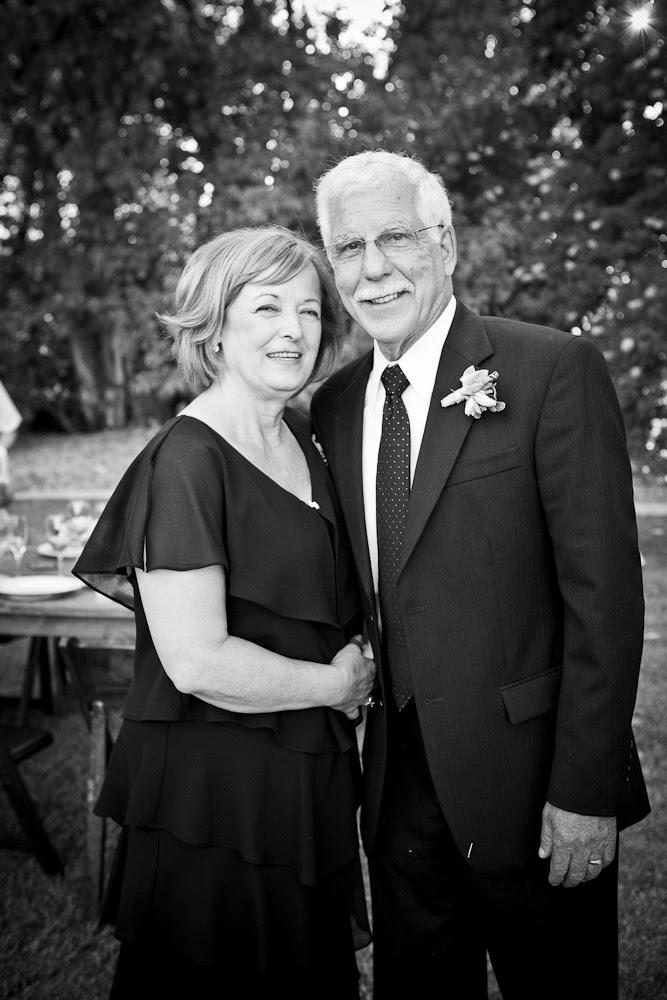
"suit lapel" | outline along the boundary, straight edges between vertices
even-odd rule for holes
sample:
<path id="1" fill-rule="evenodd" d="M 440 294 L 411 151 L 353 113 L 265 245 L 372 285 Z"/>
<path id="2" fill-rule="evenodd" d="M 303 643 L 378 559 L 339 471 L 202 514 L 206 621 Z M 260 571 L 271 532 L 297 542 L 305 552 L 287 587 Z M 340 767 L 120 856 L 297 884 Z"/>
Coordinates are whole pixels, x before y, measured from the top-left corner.
<path id="1" fill-rule="evenodd" d="M 441 398 L 460 386 L 460 377 L 470 364 L 478 365 L 493 354 L 482 320 L 459 302 L 452 325 L 442 351 L 410 497 L 407 522 L 402 546 L 401 571 L 407 562 L 443 489 L 467 435 L 476 420 L 465 415 L 463 403 L 443 409 L 440 403 Z"/>
<path id="2" fill-rule="evenodd" d="M 362 449 L 363 414 L 366 386 L 372 367 L 372 351 L 362 361 L 338 398 L 336 404 L 334 439 L 336 443 L 335 462 L 335 482 L 354 554 L 361 584 L 372 606 L 374 602 L 374 587 L 367 539 L 363 496 Z"/>

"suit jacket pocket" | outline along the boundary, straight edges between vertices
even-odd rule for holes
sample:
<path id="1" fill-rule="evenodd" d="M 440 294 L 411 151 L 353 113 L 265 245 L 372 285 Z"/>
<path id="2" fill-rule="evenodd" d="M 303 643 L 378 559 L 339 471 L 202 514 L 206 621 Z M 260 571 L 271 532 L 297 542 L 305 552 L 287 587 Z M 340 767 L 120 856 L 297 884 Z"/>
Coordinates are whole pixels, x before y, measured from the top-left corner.
<path id="1" fill-rule="evenodd" d="M 515 445 L 507 450 L 494 454 L 456 463 L 446 483 L 447 487 L 464 482 L 489 476 L 521 466 L 520 451 L 519 446 Z"/>
<path id="2" fill-rule="evenodd" d="M 513 724 L 519 724 L 546 713 L 557 706 L 562 674 L 562 666 L 553 669 L 501 687 L 500 691 L 509 720 Z"/>

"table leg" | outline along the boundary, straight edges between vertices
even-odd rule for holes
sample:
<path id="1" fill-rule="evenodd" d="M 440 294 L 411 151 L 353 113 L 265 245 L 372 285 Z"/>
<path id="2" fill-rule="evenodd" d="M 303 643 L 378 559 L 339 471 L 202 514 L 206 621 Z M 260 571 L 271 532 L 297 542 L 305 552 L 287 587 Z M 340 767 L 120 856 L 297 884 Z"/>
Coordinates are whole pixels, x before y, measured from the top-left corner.
<path id="1" fill-rule="evenodd" d="M 53 639 L 49 637 L 44 637 L 42 651 L 39 662 L 40 696 L 41 712 L 48 714 L 56 714 L 58 695 L 58 682 Z"/>
<path id="2" fill-rule="evenodd" d="M 65 643 L 56 643 L 53 650 L 56 661 L 57 678 L 60 684 L 59 691 L 62 697 L 63 684 L 66 691 L 69 686 L 76 699 L 85 724 L 90 732 L 91 727 L 90 708 L 79 666 L 75 651 L 78 644 L 77 640 L 72 638 Z"/>
<path id="3" fill-rule="evenodd" d="M 34 687 L 35 676 L 39 675 L 40 689 L 39 707 L 42 711 L 49 714 L 53 712 L 54 703 L 51 679 L 51 658 L 49 648 L 49 641 L 46 637 L 38 636 L 32 638 L 17 711 L 17 725 L 25 726 Z"/>

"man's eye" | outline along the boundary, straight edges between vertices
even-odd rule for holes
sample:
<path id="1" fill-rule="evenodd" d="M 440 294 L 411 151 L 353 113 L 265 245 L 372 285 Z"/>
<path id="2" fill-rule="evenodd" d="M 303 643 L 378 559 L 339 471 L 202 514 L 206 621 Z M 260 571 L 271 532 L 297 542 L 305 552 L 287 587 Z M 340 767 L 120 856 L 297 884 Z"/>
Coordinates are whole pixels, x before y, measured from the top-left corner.
<path id="1" fill-rule="evenodd" d="M 357 252 L 363 245 L 362 240 L 351 240 L 338 245 L 336 249 L 338 254 L 352 253 Z"/>
<path id="2" fill-rule="evenodd" d="M 386 245 L 396 244 L 400 245 L 410 241 L 410 236 L 406 232 L 400 231 L 391 231 L 384 234 L 380 237 L 380 242 Z"/>

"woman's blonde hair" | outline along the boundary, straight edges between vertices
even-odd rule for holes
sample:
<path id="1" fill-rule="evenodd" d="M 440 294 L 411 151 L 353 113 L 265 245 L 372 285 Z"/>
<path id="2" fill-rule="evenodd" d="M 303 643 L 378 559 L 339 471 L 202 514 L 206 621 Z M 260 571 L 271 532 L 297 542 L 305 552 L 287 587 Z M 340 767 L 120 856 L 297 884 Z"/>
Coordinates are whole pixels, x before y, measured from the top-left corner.
<path id="1" fill-rule="evenodd" d="M 322 333 L 319 351 L 310 381 L 322 375 L 338 354 L 342 335 L 342 313 L 330 266 L 323 253 L 302 237 L 280 226 L 240 227 L 207 241 L 195 250 L 182 271 L 175 293 L 176 309 L 174 314 L 159 314 L 158 318 L 172 339 L 172 352 L 185 379 L 196 389 L 203 389 L 212 384 L 220 373 L 220 357 L 215 348 L 219 343 L 226 311 L 246 284 L 260 279 L 268 284 L 283 284 L 312 263 L 318 275 L 322 297 L 321 311 Z"/>

